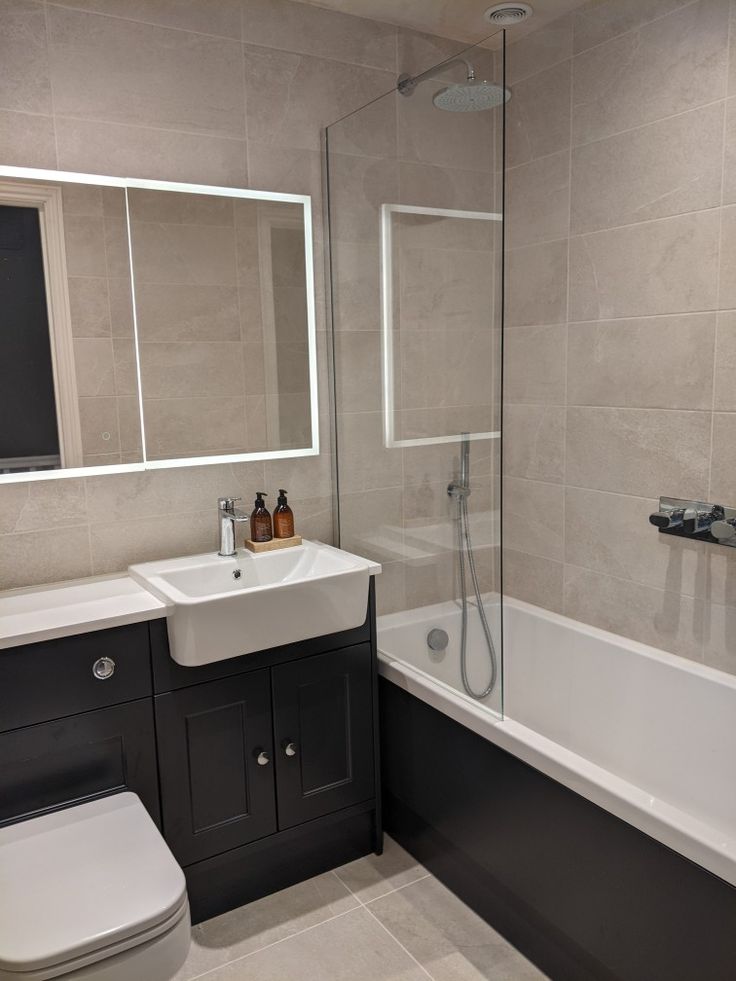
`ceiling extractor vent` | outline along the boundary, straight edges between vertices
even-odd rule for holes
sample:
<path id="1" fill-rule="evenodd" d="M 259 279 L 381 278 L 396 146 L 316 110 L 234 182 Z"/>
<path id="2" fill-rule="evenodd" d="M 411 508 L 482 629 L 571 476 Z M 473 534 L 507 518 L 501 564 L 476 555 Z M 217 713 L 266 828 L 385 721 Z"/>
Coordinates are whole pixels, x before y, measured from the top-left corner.
<path id="1" fill-rule="evenodd" d="M 533 9 L 529 4 L 523 3 L 502 3 L 489 8 L 484 15 L 484 19 L 496 27 L 512 27 L 529 18 L 533 13 Z"/>

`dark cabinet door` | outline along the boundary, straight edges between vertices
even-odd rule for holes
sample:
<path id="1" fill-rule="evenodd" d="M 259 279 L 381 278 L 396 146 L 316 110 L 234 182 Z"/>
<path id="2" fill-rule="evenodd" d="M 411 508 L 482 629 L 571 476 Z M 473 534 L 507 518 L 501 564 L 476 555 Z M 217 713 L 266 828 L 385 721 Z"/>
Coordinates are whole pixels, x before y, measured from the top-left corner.
<path id="1" fill-rule="evenodd" d="M 223 852 L 274 832 L 276 825 L 269 672 L 265 670 L 203 684 L 157 696 L 155 700 L 164 834 L 168 844 L 181 864 L 186 865 Z"/>
<path id="2" fill-rule="evenodd" d="M 273 668 L 274 729 L 279 827 L 284 829 L 371 798 L 375 792 L 372 703 L 372 655 L 370 644 L 362 644 L 320 655 L 305 658 Z"/>

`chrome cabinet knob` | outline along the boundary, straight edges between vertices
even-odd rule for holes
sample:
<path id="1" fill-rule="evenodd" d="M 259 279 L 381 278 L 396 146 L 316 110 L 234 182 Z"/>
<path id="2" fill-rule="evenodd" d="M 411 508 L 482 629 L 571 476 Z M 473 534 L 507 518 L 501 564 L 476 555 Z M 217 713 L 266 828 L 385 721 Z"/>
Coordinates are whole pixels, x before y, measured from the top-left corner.
<path id="1" fill-rule="evenodd" d="M 270 762 L 270 758 L 268 754 L 265 750 L 256 751 L 258 752 L 256 757 L 258 766 L 267 766 Z"/>
<path id="2" fill-rule="evenodd" d="M 297 753 L 297 748 L 296 743 L 290 741 L 285 743 L 284 748 L 284 752 L 287 757 L 294 757 Z"/>
<path id="3" fill-rule="evenodd" d="M 97 659 L 92 666 L 93 676 L 99 680 L 107 680 L 114 674 L 116 667 L 115 661 L 111 657 L 104 656 Z"/>
<path id="4" fill-rule="evenodd" d="M 736 536 L 736 527 L 734 524 L 734 519 L 729 520 L 721 520 L 713 522 L 710 528 L 710 534 L 721 542 L 729 541 Z"/>

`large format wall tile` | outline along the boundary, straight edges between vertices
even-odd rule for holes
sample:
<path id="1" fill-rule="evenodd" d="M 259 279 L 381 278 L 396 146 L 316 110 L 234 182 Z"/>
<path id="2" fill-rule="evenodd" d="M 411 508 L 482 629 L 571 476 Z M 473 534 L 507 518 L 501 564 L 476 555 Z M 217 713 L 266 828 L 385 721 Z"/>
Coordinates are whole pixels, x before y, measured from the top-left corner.
<path id="1" fill-rule="evenodd" d="M 318 8 L 314 9 L 292 0 L 243 0 L 243 38 L 247 43 L 394 71 L 396 70 L 396 28 L 388 24 L 356 17 L 336 11 Z"/>
<path id="2" fill-rule="evenodd" d="M 2 30 L 0 34 L 0 108 L 31 113 L 51 113 L 52 103 L 47 57 L 47 42 L 44 5 L 30 0 L 4 0 L 1 11 L 2 19 Z"/>
<path id="3" fill-rule="evenodd" d="M 564 490 L 561 485 L 510 477 L 505 477 L 503 481 L 503 524 L 504 546 L 509 549 L 559 561 L 563 560 L 564 527 L 565 513 Z"/>
<path id="4" fill-rule="evenodd" d="M 714 343 L 716 314 L 712 313 L 570 324 L 568 330 L 567 367 L 568 386 L 567 392 L 568 403 L 572 405 L 625 406 L 641 408 L 710 409 L 712 403 Z"/>
<path id="5" fill-rule="evenodd" d="M 242 50 L 238 42 L 162 28 L 51 6 L 48 11 L 49 25 L 49 52 L 55 112 L 61 115 L 236 137 L 244 137 L 244 95 L 242 81 Z"/>
<path id="6" fill-rule="evenodd" d="M 57 160 L 54 133 L 54 121 L 52 116 L 21 113 L 13 111 L 0 110 L 0 157 L 5 165 L 57 169 Z M 0 90 L 4 83 L 0 79 Z"/>
<path id="7" fill-rule="evenodd" d="M 573 237 L 570 244 L 570 320 L 575 321 L 640 316 L 716 309 L 717 265 L 720 223 L 718 210 L 633 225 Z"/>
<path id="8" fill-rule="evenodd" d="M 46 530 L 4 535 L 0 537 L 0 590 L 85 577 L 92 574 L 90 552 L 89 531 L 86 524 L 81 526 L 56 529 L 50 532 Z"/>
<path id="9" fill-rule="evenodd" d="M 562 239 L 567 236 L 569 230 L 570 208 L 570 151 L 564 150 L 508 170 L 506 176 L 506 247 L 511 248 Z"/>
<path id="10" fill-rule="evenodd" d="M 711 421 L 709 413 L 662 410 L 570 407 L 567 414 L 566 484 L 654 498 L 661 495 L 704 500 L 707 493 Z"/>
<path id="11" fill-rule="evenodd" d="M 722 208 L 722 228 L 721 239 L 719 305 L 720 309 L 736 309 L 736 206 Z"/>
<path id="12" fill-rule="evenodd" d="M 565 149 L 570 143 L 570 105 L 571 61 L 565 61 L 558 65 L 534 75 L 514 85 L 513 96 L 508 104 L 506 142 L 506 167 L 513 167 L 545 155 Z"/>
<path id="13" fill-rule="evenodd" d="M 572 233 L 584 232 L 716 207 L 720 202 L 723 131 L 723 103 L 717 103 L 573 149 L 572 174 Z"/>
<path id="14" fill-rule="evenodd" d="M 565 566 L 564 611 L 566 615 L 631 639 L 695 660 L 702 660 L 703 602 L 682 595 L 676 591 L 655 589 L 624 579 L 616 578 L 571 566 Z"/>
<path id="15" fill-rule="evenodd" d="M 562 240 L 509 250 L 506 257 L 506 272 L 507 294 L 505 326 L 510 327 L 528 325 L 551 324 L 565 322 L 567 312 L 568 240 Z"/>
<path id="16" fill-rule="evenodd" d="M 239 40 L 241 36 L 241 0 L 218 0 L 214 4 L 209 0 L 74 0 L 73 6 L 79 9 L 182 30 L 231 38 Z M 72 6 L 60 0 L 60 5 Z"/>
<path id="17" fill-rule="evenodd" d="M 507 34 L 506 63 L 506 81 L 511 86 L 528 77 L 538 73 L 570 58 L 572 54 L 573 30 L 573 15 L 565 15 L 557 18 L 542 29 L 532 32 L 515 43 Z"/>
<path id="18" fill-rule="evenodd" d="M 736 412 L 736 312 L 731 311 L 718 314 L 715 367 L 715 383 L 714 409 Z M 733 495 L 736 499 L 736 487 Z"/>
<path id="19" fill-rule="evenodd" d="M 711 466 L 710 493 L 713 499 L 729 506 L 736 506 L 736 456 L 733 451 L 734 437 L 736 430 L 736 413 L 716 412 L 713 417 L 713 457 Z"/>
<path id="20" fill-rule="evenodd" d="M 564 404 L 566 380 L 566 349 L 564 325 L 515 327 L 506 331 L 504 342 L 505 371 L 504 376 L 504 397 L 510 403 L 522 402 Z"/>
<path id="21" fill-rule="evenodd" d="M 562 483 L 564 476 L 565 407 L 538 405 L 509 404 L 504 413 L 504 466 L 506 475 Z"/>
<path id="22" fill-rule="evenodd" d="M 666 15 L 680 8 L 692 0 L 592 0 L 573 12 L 574 30 L 574 52 L 579 53 Z"/>
<path id="23" fill-rule="evenodd" d="M 563 563 L 508 548 L 503 549 L 503 589 L 505 594 L 561 614 L 563 608 Z"/>
<path id="24" fill-rule="evenodd" d="M 566 563 L 636 582 L 693 596 L 704 594 L 704 546 L 700 543 L 661 534 L 648 521 L 649 515 L 658 509 L 657 500 L 568 487 L 565 494 L 565 544 L 564 557 Z"/>
<path id="25" fill-rule="evenodd" d="M 727 66 L 728 0 L 700 0 L 683 7 L 670 15 L 592 49 L 575 58 L 573 76 L 573 143 L 578 144 L 594 140 L 709 103 L 725 95 Z"/>

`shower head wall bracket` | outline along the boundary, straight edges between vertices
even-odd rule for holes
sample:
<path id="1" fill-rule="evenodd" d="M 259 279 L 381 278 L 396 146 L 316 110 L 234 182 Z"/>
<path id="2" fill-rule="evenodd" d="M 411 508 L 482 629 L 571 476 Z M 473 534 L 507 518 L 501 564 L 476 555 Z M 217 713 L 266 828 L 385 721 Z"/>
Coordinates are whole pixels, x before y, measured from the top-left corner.
<path id="1" fill-rule="evenodd" d="M 476 76 L 473 64 L 466 58 L 459 56 L 442 63 L 441 64 L 415 76 L 404 73 L 400 75 L 397 81 L 397 89 L 399 93 L 405 96 L 412 95 L 418 84 L 426 78 L 434 76 L 439 68 L 446 69 L 459 64 L 465 65 L 467 73 L 466 81 L 471 82 L 476 81 Z"/>

